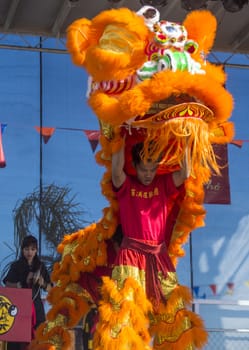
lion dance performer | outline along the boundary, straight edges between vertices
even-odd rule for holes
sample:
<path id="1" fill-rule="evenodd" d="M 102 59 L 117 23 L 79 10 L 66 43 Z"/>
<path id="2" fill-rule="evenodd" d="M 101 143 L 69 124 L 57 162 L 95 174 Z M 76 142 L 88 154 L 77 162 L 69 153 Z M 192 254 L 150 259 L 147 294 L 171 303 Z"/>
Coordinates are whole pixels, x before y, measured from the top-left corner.
<path id="1" fill-rule="evenodd" d="M 55 264 L 52 276 L 55 285 L 47 297 L 52 306 L 47 315 L 47 321 L 37 329 L 36 337 L 31 345 L 31 349 L 67 350 L 71 347 L 70 329 L 76 326 L 93 308 L 97 309 L 93 330 L 93 349 L 98 350 L 127 350 L 131 349 L 184 350 L 202 349 L 207 341 L 207 333 L 200 317 L 190 310 L 191 294 L 187 287 L 179 285 L 175 272 L 178 258 L 184 255 L 183 245 L 187 241 L 191 231 L 204 225 L 205 211 L 204 206 L 204 186 L 213 173 L 220 174 L 212 144 L 223 144 L 231 141 L 234 133 L 233 125 L 229 120 L 233 106 L 232 96 L 224 87 L 226 78 L 223 68 L 207 61 L 207 56 L 214 42 L 217 22 L 214 16 L 207 10 L 193 11 L 188 14 L 182 24 L 175 23 L 160 19 L 160 13 L 154 7 L 146 6 L 136 12 L 123 8 L 104 11 L 91 20 L 84 18 L 76 20 L 68 27 L 67 38 L 68 49 L 74 63 L 84 68 L 89 75 L 88 102 L 99 121 L 101 150 L 96 154 L 96 161 L 107 168 L 101 182 L 102 193 L 110 203 L 109 207 L 103 209 L 103 217 L 96 223 L 65 237 L 58 247 L 62 260 Z M 145 272 L 142 264 L 134 266 L 127 265 L 120 266 L 116 258 L 118 231 L 120 227 L 119 206 L 112 182 L 112 159 L 122 151 L 124 171 L 127 176 L 134 176 L 131 151 L 138 142 L 142 142 L 143 150 L 139 153 L 142 161 L 161 162 L 156 170 L 158 176 L 179 171 L 186 161 L 191 161 L 190 175 L 184 182 L 184 190 L 171 197 L 167 204 L 167 222 L 162 244 L 167 257 L 168 271 L 153 270 L 157 275 L 149 275 L 156 280 L 154 295 L 162 294 L 154 301 L 147 289 L 152 281 L 146 281 L 146 273 L 153 268 L 148 263 Z M 128 239 L 125 235 L 119 250 L 124 251 Z M 152 266 L 154 263 L 154 248 L 153 243 L 150 252 Z M 146 192 L 146 197 L 155 196 L 154 190 Z"/>

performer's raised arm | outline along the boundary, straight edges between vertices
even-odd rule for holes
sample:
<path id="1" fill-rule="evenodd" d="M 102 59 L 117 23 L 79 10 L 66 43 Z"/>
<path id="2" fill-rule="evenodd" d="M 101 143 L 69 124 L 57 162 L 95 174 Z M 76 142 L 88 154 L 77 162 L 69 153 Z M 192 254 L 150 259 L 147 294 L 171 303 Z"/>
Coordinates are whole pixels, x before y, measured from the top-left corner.
<path id="1" fill-rule="evenodd" d="M 119 150 L 119 151 L 112 154 L 112 181 L 113 185 L 117 188 L 121 187 L 125 180 L 126 176 L 125 171 L 124 173 L 125 157 L 125 137 L 123 140 L 122 146 Z"/>
<path id="2" fill-rule="evenodd" d="M 183 160 L 181 166 L 181 168 L 173 173 L 173 180 L 176 187 L 177 187 L 181 186 L 186 179 L 190 176 L 191 172 L 191 161 L 188 143 L 185 149 Z"/>

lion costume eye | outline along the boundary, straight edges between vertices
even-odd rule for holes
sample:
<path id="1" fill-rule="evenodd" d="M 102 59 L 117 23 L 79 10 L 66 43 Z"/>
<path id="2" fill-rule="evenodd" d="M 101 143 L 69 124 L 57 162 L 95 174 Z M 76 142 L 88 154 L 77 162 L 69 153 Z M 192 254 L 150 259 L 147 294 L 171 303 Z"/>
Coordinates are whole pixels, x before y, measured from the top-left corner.
<path id="1" fill-rule="evenodd" d="M 172 65 L 171 63 L 171 59 L 169 55 L 165 55 L 165 56 L 161 58 L 158 62 L 158 71 L 167 70 L 167 69 L 171 69 Z"/>

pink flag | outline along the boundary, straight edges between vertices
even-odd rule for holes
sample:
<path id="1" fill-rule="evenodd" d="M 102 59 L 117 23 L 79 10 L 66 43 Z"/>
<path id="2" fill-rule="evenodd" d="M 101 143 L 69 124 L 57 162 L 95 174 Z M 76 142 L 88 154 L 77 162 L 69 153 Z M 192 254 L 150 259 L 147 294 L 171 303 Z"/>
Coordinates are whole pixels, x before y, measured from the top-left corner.
<path id="1" fill-rule="evenodd" d="M 230 143 L 240 148 L 242 148 L 244 141 L 242 140 L 232 140 Z"/>
<path id="2" fill-rule="evenodd" d="M 233 290 L 234 288 L 234 283 L 233 282 L 229 282 L 228 281 L 227 286 L 230 290 Z"/>
<path id="3" fill-rule="evenodd" d="M 217 292 L 216 285 L 214 284 L 213 284 L 209 285 L 209 286 L 212 291 L 215 296 L 216 294 L 216 290 Z"/>
<path id="4" fill-rule="evenodd" d="M 0 168 L 4 168 L 6 165 L 5 157 L 2 143 L 2 133 L 3 127 L 2 129 L 2 124 L 0 124 Z"/>
<path id="5" fill-rule="evenodd" d="M 98 145 L 99 141 L 100 131 L 96 130 L 83 130 L 90 143 L 91 147 L 93 152 L 95 152 L 96 149 Z"/>

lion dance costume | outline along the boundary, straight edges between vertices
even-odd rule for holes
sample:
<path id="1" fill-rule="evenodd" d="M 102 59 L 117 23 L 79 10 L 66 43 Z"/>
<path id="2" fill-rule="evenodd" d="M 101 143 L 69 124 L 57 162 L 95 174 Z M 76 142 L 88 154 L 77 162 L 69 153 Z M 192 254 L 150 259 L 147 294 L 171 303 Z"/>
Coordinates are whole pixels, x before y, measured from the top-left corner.
<path id="1" fill-rule="evenodd" d="M 96 155 L 96 161 L 107 168 L 101 182 L 102 193 L 110 203 L 109 207 L 103 209 L 103 217 L 96 223 L 65 237 L 58 247 L 62 260 L 55 264 L 52 276 L 55 285 L 47 297 L 52 306 L 47 315 L 47 321 L 39 327 L 30 348 L 40 350 L 70 349 L 71 340 L 69 330 L 74 327 L 88 314 L 92 307 L 96 308 L 98 318 L 93 330 L 93 350 L 128 350 L 132 349 L 183 350 L 201 349 L 207 343 L 207 333 L 200 317 L 190 310 L 191 294 L 188 288 L 178 284 L 173 271 L 169 271 L 168 276 L 161 276 L 161 286 L 166 300 L 155 307 L 146 296 L 142 270 L 130 277 L 120 275 L 116 280 L 112 274 L 112 269 L 115 259 L 115 233 L 119 225 L 118 205 L 111 181 L 111 155 L 120 149 L 123 140 L 119 132 L 126 133 L 125 156 L 125 172 L 133 174 L 131 163 L 131 147 L 140 140 L 145 144 L 145 156 L 155 159 L 164 154 L 157 172 L 165 173 L 177 170 L 182 161 L 187 142 L 190 149 L 192 166 L 190 177 L 186 180 L 184 193 L 170 202 L 166 244 L 171 261 L 175 267 L 178 259 L 184 255 L 183 245 L 187 240 L 191 231 L 204 225 L 205 211 L 204 206 L 204 186 L 213 172 L 219 176 L 219 171 L 212 145 L 228 143 L 232 140 L 234 132 L 233 124 L 229 120 L 233 106 L 233 98 L 224 86 L 226 79 L 223 67 L 212 64 L 206 60 L 215 38 L 217 19 L 207 10 L 189 12 L 182 24 L 161 20 L 158 10 L 147 5 L 137 12 L 124 8 L 103 11 L 91 20 L 84 18 L 75 21 L 68 27 L 67 44 L 74 63 L 84 68 L 89 75 L 88 102 L 99 120 L 101 149 Z"/>

